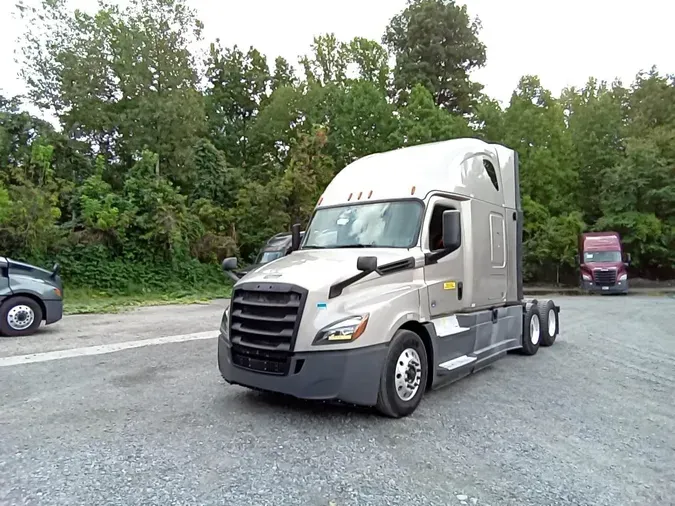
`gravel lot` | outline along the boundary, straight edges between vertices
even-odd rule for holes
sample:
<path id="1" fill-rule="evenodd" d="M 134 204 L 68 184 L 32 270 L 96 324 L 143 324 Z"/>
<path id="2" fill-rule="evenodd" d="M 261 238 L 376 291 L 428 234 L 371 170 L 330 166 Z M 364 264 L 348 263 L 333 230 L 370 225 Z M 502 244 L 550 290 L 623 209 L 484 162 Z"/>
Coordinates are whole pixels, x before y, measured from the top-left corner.
<path id="1" fill-rule="evenodd" d="M 143 347 L 112 353 L 0 368 L 0 504 L 97 505 L 357 505 L 620 505 L 673 504 L 675 481 L 675 298 L 635 297 L 559 297 L 563 334 L 555 346 L 532 357 L 510 356 L 478 374 L 428 395 L 414 416 L 400 420 L 385 419 L 364 410 L 301 402 L 282 404 L 258 393 L 226 385 L 217 372 L 215 339 Z M 0 341 L 0 356 L 216 329 L 223 305 L 221 301 L 208 306 L 152 308 L 124 315 L 72 317 L 20 345 L 15 341 Z"/>

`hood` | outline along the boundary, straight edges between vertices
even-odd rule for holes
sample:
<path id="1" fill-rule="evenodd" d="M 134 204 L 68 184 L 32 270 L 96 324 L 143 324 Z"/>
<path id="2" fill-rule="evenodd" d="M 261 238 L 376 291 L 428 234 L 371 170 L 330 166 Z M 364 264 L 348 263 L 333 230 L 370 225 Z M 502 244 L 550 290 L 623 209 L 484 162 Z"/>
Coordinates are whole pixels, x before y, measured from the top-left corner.
<path id="1" fill-rule="evenodd" d="M 60 276 L 49 270 L 29 264 L 4 257 L 0 257 L 0 265 L 4 259 L 8 266 L 10 277 L 22 276 L 41 280 L 53 285 L 60 287 L 62 286 Z"/>
<path id="2" fill-rule="evenodd" d="M 297 285 L 310 291 L 321 290 L 328 290 L 331 285 L 355 275 L 359 272 L 356 267 L 358 256 L 377 256 L 379 266 L 392 262 L 408 258 L 415 255 L 412 250 L 387 248 L 351 248 L 349 249 L 320 249 L 300 250 L 263 265 L 245 276 L 237 283 L 262 282 L 287 283 Z"/>
<path id="3" fill-rule="evenodd" d="M 46 275 L 47 277 L 51 277 L 52 273 L 49 271 L 40 267 L 7 258 L 5 258 L 8 264 L 10 269 L 14 269 L 23 273 L 37 277 L 41 278 Z"/>

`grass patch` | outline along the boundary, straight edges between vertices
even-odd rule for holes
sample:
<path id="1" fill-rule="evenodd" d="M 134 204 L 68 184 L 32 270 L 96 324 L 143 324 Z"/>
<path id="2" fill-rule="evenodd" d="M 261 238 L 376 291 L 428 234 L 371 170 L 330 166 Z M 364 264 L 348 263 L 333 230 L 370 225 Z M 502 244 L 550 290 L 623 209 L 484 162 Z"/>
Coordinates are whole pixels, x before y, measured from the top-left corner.
<path id="1" fill-rule="evenodd" d="M 225 285 L 221 287 L 211 287 L 201 290 L 189 290 L 178 292 L 152 292 L 129 294 L 118 294 L 84 288 L 66 288 L 64 300 L 64 314 L 69 315 L 78 314 L 115 313 L 140 307 L 179 304 L 188 304 L 207 303 L 211 300 L 219 298 L 228 298 L 231 294 L 231 286 Z"/>

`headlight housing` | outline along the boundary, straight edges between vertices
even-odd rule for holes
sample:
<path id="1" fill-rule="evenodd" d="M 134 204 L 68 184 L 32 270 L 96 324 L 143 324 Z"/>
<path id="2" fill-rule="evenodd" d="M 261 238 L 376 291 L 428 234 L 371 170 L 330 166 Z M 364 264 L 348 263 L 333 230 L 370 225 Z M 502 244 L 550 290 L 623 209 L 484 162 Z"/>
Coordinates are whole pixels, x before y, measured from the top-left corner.
<path id="1" fill-rule="evenodd" d="M 220 330 L 223 335 L 227 336 L 228 332 L 230 311 L 230 307 L 228 304 L 228 306 L 225 310 L 222 317 L 220 326 Z"/>
<path id="2" fill-rule="evenodd" d="M 319 332 L 314 340 L 314 344 L 332 344 L 348 342 L 352 342 L 362 335 L 366 328 L 369 316 L 368 314 L 364 314 L 347 318 L 334 323 L 326 327 Z"/>
<path id="3" fill-rule="evenodd" d="M 620 281 L 625 281 L 627 278 L 627 273 L 624 273 L 620 275 L 618 279 Z"/>
<path id="4" fill-rule="evenodd" d="M 585 274 L 582 274 L 583 279 L 587 281 L 590 281 L 591 280 L 591 276 L 589 274 L 583 273 Z"/>

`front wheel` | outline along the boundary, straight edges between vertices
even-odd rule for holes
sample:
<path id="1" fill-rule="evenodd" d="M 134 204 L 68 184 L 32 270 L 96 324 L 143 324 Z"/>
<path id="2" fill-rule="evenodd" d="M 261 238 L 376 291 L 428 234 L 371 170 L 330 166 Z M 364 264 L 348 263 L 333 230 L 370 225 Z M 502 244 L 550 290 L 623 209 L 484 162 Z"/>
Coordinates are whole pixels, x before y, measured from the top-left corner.
<path id="1" fill-rule="evenodd" d="M 41 308 L 39 304 L 31 298 L 23 297 L 12 297 L 4 302 L 0 308 L 0 334 L 9 337 L 17 337 L 31 335 L 37 330 L 41 323 L 43 316 Z"/>
<path id="2" fill-rule="evenodd" d="M 394 336 L 390 344 L 380 380 L 380 385 L 377 403 L 377 408 L 382 414 L 394 418 L 404 417 L 413 413 L 420 403 L 426 388 L 428 373 L 427 353 L 423 342 L 419 335 L 409 330 L 398 330 Z"/>

